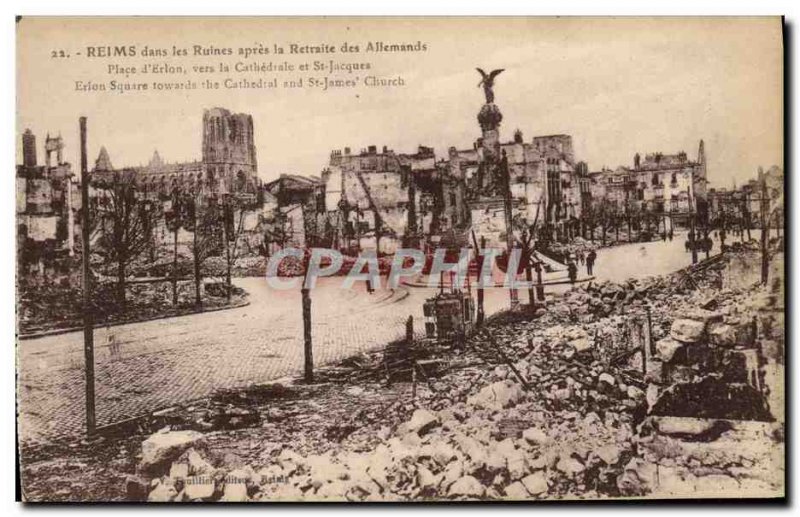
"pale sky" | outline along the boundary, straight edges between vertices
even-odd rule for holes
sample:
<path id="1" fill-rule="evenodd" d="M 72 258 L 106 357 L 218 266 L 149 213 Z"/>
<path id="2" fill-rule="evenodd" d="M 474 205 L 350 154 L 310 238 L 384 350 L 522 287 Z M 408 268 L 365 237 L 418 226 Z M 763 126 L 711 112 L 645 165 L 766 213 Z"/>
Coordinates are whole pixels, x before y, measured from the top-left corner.
<path id="1" fill-rule="evenodd" d="M 468 148 L 481 133 L 475 117 L 484 101 L 475 67 L 506 69 L 496 80 L 495 101 L 504 115 L 500 138 L 510 140 L 515 129 L 521 129 L 527 142 L 535 135 L 572 134 L 577 159 L 587 161 L 591 170 L 632 164 L 634 153 L 685 151 L 694 160 L 700 138 L 705 140 L 711 186 L 728 187 L 754 177 L 758 166 L 783 165 L 783 56 L 780 18 L 489 18 L 309 19 L 230 18 L 140 19 L 23 19 L 18 28 L 17 118 L 18 162 L 20 133 L 27 127 L 36 133 L 41 164 L 45 133 L 63 134 L 66 159 L 79 168 L 78 116 L 88 116 L 90 166 L 104 144 L 115 167 L 147 163 L 155 148 L 167 162 L 201 159 L 202 109 L 218 106 L 254 116 L 259 175 L 267 181 L 283 173 L 318 174 L 327 163 L 330 151 L 350 146 L 355 152 L 370 145 L 386 146 L 398 152 L 413 152 L 418 145 L 433 146 L 439 159 L 447 156 L 447 147 Z M 242 59 L 237 56 L 177 60 L 160 58 L 86 58 L 86 45 L 131 45 L 167 48 L 197 44 L 230 47 L 279 44 L 340 45 L 344 42 L 361 45 L 361 52 L 351 54 L 259 56 L 247 62 L 301 63 L 316 60 L 371 64 L 373 70 L 351 74 L 404 78 L 405 87 L 348 89 L 325 93 L 317 90 L 196 90 L 188 92 L 87 93 L 74 91 L 75 81 L 151 81 L 155 76 L 117 77 L 106 75 L 107 64 L 138 66 L 147 63 L 215 64 L 222 60 L 231 65 Z M 367 42 L 412 43 L 425 42 L 427 52 L 374 54 L 363 52 Z M 71 58 L 51 58 L 55 49 L 64 49 Z M 279 75 L 280 80 L 294 76 L 325 75 L 299 72 Z M 243 74 L 251 79 L 269 78 L 276 74 Z M 188 76 L 198 82 L 205 76 L 190 72 Z"/>

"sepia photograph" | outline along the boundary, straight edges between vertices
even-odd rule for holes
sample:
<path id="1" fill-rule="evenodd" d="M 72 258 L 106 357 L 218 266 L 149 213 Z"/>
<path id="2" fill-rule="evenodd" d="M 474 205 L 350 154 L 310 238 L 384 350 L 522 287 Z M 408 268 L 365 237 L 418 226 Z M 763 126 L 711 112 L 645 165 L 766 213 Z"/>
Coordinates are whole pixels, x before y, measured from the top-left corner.
<path id="1" fill-rule="evenodd" d="M 15 176 L 16 442 L 19 499 L 26 503 L 594 502 L 711 500 L 773 502 L 786 498 L 785 279 L 784 19 L 779 16 L 705 17 L 314 17 L 18 16 L 16 22 Z"/>

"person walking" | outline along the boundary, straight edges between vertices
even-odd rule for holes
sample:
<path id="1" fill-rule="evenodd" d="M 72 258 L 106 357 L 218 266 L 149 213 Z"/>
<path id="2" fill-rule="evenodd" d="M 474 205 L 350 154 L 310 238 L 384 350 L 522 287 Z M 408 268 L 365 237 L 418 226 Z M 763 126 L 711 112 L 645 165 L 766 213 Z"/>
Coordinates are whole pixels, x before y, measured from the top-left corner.
<path id="1" fill-rule="evenodd" d="M 571 260 L 568 263 L 568 273 L 570 281 L 570 283 L 574 285 L 577 278 L 577 266 L 575 262 Z"/>
<path id="2" fill-rule="evenodd" d="M 597 254 L 595 250 L 591 250 L 587 255 L 586 260 L 587 274 L 591 277 L 593 274 L 593 267 L 597 257 Z"/>

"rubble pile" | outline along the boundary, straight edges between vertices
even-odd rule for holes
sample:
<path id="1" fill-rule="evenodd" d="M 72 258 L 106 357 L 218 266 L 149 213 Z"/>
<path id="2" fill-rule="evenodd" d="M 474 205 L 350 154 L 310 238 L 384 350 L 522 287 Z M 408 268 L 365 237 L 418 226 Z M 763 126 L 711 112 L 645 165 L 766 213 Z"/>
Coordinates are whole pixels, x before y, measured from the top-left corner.
<path id="1" fill-rule="evenodd" d="M 782 397 L 774 397 L 775 393 L 783 393 L 783 327 L 776 333 L 773 318 L 776 313 L 782 314 L 782 278 L 778 273 L 781 268 L 773 268 L 773 283 L 767 287 L 752 288 L 735 296 L 717 297 L 690 312 L 676 313 L 668 336 L 655 343 L 653 354 L 646 361 L 647 396 L 649 415 L 640 427 L 636 442 L 639 457 L 632 459 L 619 481 L 620 490 L 627 495 L 651 495 L 661 497 L 713 497 L 720 494 L 734 494 L 738 497 L 772 497 L 784 493 L 784 439 Z"/>
<path id="2" fill-rule="evenodd" d="M 594 339 L 580 326 L 540 328 L 534 321 L 493 327 L 492 335 L 515 362 L 503 365 L 488 343 L 476 336 L 468 346 L 487 363 L 477 366 L 472 355 L 442 377 L 420 383 L 418 396 L 412 403 L 397 401 L 385 409 L 395 422 L 389 426 L 385 417 L 362 425 L 372 427 L 364 433 L 354 433 L 340 445 L 325 452 L 305 451 L 306 455 L 284 445 L 249 466 L 210 462 L 218 466 L 201 498 L 189 486 L 188 477 L 200 475 L 197 471 L 174 465 L 185 460 L 176 456 L 150 482 L 148 496 L 151 501 L 234 500 L 225 490 L 231 478 L 247 480 L 237 494 L 244 500 L 395 500 L 434 498 L 474 499 L 524 499 L 544 497 L 598 497 L 618 495 L 616 480 L 633 454 L 634 413 L 644 409 L 644 391 L 628 376 L 597 357 Z"/>
<path id="3" fill-rule="evenodd" d="M 365 358 L 337 368 L 333 377 L 358 384 L 334 390 L 354 405 L 348 417 L 309 415 L 303 420 L 267 417 L 273 438 L 271 443 L 255 442 L 246 458 L 227 455 L 206 443 L 215 433 L 178 435 L 168 428 L 150 438 L 165 452 L 157 455 L 152 443 L 143 447 L 138 477 L 128 483 L 128 497 L 160 501 L 367 501 L 597 498 L 627 496 L 675 496 L 732 494 L 736 488 L 744 495 L 772 494 L 780 486 L 782 429 L 752 385 L 765 382 L 762 369 L 752 369 L 751 351 L 773 327 L 759 324 L 758 335 L 753 330 L 753 314 L 774 321 L 775 297 L 764 297 L 761 288 L 720 289 L 717 266 L 664 277 L 616 284 L 607 283 L 577 287 L 532 315 L 491 318 L 488 332 L 476 334 L 448 357 L 429 359 L 445 365 L 443 372 L 420 375 L 409 390 L 409 382 L 383 384 L 377 380 L 386 363 Z M 309 426 L 321 419 L 325 424 L 301 441 L 290 434 L 297 425 Z M 638 332 L 648 320 L 653 332 L 646 339 Z M 708 403 L 697 393 L 712 394 Z"/>

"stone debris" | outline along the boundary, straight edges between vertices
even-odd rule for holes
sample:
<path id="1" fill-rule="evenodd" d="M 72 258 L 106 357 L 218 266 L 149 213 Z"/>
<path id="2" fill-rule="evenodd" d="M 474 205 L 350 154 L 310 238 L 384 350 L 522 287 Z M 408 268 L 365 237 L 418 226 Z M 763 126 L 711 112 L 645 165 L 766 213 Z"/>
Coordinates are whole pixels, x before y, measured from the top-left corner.
<path id="1" fill-rule="evenodd" d="M 185 450 L 201 441 L 203 437 L 201 433 L 194 431 L 166 431 L 153 434 L 146 440 L 142 443 L 142 457 L 140 466 L 143 471 L 155 468 L 171 461 L 181 455 Z"/>
<path id="2" fill-rule="evenodd" d="M 598 498 L 626 496 L 658 496 L 740 489 L 750 493 L 774 493 L 783 467 L 776 460 L 781 426 L 768 420 L 768 406 L 753 410 L 756 377 L 748 376 L 746 351 L 758 341 L 752 325 L 752 296 L 757 290 L 721 290 L 718 269 L 695 274 L 692 281 L 702 289 L 689 289 L 681 275 L 615 284 L 603 283 L 574 288 L 533 318 L 508 315 L 490 322 L 492 335 L 507 357 L 502 358 L 479 335 L 471 340 L 469 350 L 440 375 L 418 384 L 415 398 L 399 398 L 377 411 L 353 414 L 353 430 L 341 435 L 344 423 L 327 432 L 329 447 L 300 447 L 289 441 L 259 442 L 250 463 L 205 452 L 199 434 L 158 433 L 145 440 L 147 464 L 157 465 L 146 499 L 156 501 L 370 501 Z M 724 419 L 669 415 L 669 400 L 699 386 L 708 393 L 734 393 L 750 413 L 733 415 L 745 419 L 728 425 Z M 316 415 L 305 415 L 301 421 L 285 407 L 264 409 L 268 421 L 314 424 Z M 349 397 L 365 402 L 380 386 L 361 384 L 340 390 Z M 351 371 L 381 371 L 382 362 L 358 358 Z M 127 480 L 128 493 L 141 496 L 142 484 Z M 649 320 L 653 340 L 645 339 L 641 330 Z M 690 410 L 702 412 L 702 407 L 681 403 Z M 719 373 L 709 381 L 708 371 Z"/>

